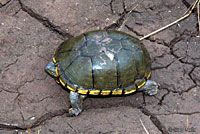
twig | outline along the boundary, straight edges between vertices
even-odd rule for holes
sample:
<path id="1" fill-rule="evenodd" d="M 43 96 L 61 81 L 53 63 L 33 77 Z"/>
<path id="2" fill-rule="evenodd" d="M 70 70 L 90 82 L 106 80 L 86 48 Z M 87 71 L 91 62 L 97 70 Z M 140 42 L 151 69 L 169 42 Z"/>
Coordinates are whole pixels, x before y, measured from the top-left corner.
<path id="1" fill-rule="evenodd" d="M 31 128 L 29 124 L 27 127 L 28 134 L 31 134 Z"/>
<path id="2" fill-rule="evenodd" d="M 140 117 L 140 121 L 144 129 L 147 134 L 150 134 L 147 130 L 142 121 Z"/>
<path id="3" fill-rule="evenodd" d="M 41 126 L 39 126 L 38 130 L 38 134 L 40 134 L 41 128 Z"/>
<path id="4" fill-rule="evenodd" d="M 186 124 L 186 128 L 188 129 L 189 127 L 189 120 L 187 115 Z M 187 130 L 187 134 L 188 134 L 188 132 Z"/>
<path id="5" fill-rule="evenodd" d="M 159 32 L 175 24 L 189 16 L 195 7 L 195 6 L 199 4 L 199 0 L 196 0 L 190 11 L 182 17 L 171 23 L 153 32 L 149 34 L 144 36 L 145 37 L 140 38 L 140 40 L 142 40 L 146 38 Z"/>
<path id="6" fill-rule="evenodd" d="M 200 12 L 199 14 L 200 10 L 199 12 L 200 8 L 199 10 L 200 6 L 199 8 L 200 1 L 198 1 L 197 7 L 197 11 L 198 23 L 199 33 L 200 31 Z"/>
<path id="7" fill-rule="evenodd" d="M 187 14 L 191 9 L 195 3 L 197 1 L 194 1 L 185 12 L 183 15 L 183 16 Z"/>

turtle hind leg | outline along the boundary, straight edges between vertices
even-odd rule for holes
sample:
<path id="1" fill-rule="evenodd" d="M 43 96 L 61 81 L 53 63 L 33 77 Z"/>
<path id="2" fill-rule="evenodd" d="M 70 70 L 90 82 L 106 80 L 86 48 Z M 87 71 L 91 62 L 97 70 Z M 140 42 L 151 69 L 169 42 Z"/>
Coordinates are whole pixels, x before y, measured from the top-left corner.
<path id="1" fill-rule="evenodd" d="M 147 81 L 144 86 L 143 86 L 141 90 L 147 95 L 151 95 L 150 96 L 157 94 L 158 90 L 159 85 L 160 87 L 159 83 L 154 82 L 156 81 L 147 80 Z"/>
<path id="2" fill-rule="evenodd" d="M 70 98 L 71 108 L 69 110 L 69 114 L 72 116 L 78 116 L 82 111 L 82 109 L 83 101 L 86 96 L 84 95 L 80 95 L 80 94 L 76 92 L 70 91 Z"/>

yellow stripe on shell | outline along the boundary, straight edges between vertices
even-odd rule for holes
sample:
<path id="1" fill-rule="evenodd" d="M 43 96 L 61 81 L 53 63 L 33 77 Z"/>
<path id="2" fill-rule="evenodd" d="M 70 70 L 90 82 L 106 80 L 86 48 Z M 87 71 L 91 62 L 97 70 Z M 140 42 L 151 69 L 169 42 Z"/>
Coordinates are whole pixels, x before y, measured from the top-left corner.
<path id="1" fill-rule="evenodd" d="M 114 90 L 113 92 L 112 90 L 112 95 L 121 95 L 122 94 L 122 90 Z"/>
<path id="2" fill-rule="evenodd" d="M 58 47 L 57 49 L 56 47 L 56 50 L 54 52 L 54 57 L 56 55 Z"/>
<path id="3" fill-rule="evenodd" d="M 109 95 L 111 91 L 109 90 L 102 90 L 101 93 L 101 95 Z"/>
<path id="4" fill-rule="evenodd" d="M 133 90 L 124 90 L 124 94 L 130 94 L 136 91 L 136 89 L 131 89 Z"/>
<path id="5" fill-rule="evenodd" d="M 56 67 L 56 76 L 58 77 L 59 76 L 58 71 L 58 67 Z"/>
<path id="6" fill-rule="evenodd" d="M 147 79 L 149 79 L 151 75 L 151 73 L 150 71 L 147 77 Z"/>
<path id="7" fill-rule="evenodd" d="M 59 80 L 57 80 L 55 81 L 59 84 L 60 83 Z"/>
<path id="8" fill-rule="evenodd" d="M 94 95 L 99 95 L 100 91 L 101 90 L 91 90 L 89 93 L 89 94 Z"/>
<path id="9" fill-rule="evenodd" d="M 145 85 L 146 81 L 145 80 L 142 84 L 138 85 L 138 88 L 140 88 Z M 148 81 L 149 77 L 150 79 L 151 73 L 150 71 L 147 77 L 146 77 Z"/>
<path id="10" fill-rule="evenodd" d="M 75 92 L 77 90 L 75 89 L 74 89 L 71 87 L 67 85 L 67 88 L 72 91 Z"/>
<path id="11" fill-rule="evenodd" d="M 138 88 L 140 88 L 145 85 L 146 81 L 144 79 L 144 82 L 142 84 L 138 85 Z"/>
<path id="12" fill-rule="evenodd" d="M 56 63 L 56 60 L 54 56 L 53 58 L 53 62 Z"/>
<path id="13" fill-rule="evenodd" d="M 88 92 L 88 90 L 80 89 L 78 89 L 78 93 L 83 94 L 87 94 Z"/>
<path id="14" fill-rule="evenodd" d="M 60 79 L 62 78 L 59 78 L 60 83 L 65 87 L 65 83 Z"/>

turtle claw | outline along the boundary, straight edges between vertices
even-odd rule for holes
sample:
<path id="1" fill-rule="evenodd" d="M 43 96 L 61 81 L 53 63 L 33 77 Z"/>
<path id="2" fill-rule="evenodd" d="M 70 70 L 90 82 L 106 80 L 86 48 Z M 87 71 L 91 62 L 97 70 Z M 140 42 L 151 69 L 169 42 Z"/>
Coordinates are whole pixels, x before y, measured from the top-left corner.
<path id="1" fill-rule="evenodd" d="M 69 111 L 70 116 L 77 116 L 83 111 L 80 109 L 74 108 L 70 108 Z"/>
<path id="2" fill-rule="evenodd" d="M 156 95 L 158 91 L 158 89 L 156 88 L 151 88 L 153 89 L 144 91 L 144 93 L 150 96 Z"/>

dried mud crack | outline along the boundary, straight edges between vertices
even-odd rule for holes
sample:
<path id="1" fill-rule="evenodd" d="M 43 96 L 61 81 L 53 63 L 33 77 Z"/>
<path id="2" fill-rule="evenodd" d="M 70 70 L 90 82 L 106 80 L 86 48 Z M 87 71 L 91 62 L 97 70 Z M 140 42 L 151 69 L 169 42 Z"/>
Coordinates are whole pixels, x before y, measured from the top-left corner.
<path id="1" fill-rule="evenodd" d="M 124 26 L 130 31 L 134 33 L 138 36 L 143 36 L 145 35 L 141 34 L 133 29 L 133 28 L 127 25 Z"/>
<path id="2" fill-rule="evenodd" d="M 25 127 L 21 127 L 13 125 L 1 124 L 0 125 L 0 130 L 26 130 L 27 128 L 28 127 L 23 128 Z"/>
<path id="3" fill-rule="evenodd" d="M 5 6 L 12 1 L 10 0 L 6 1 L 8 2 L 2 4 L 1 2 L 0 4 L 0 8 L 4 7 Z"/>
<path id="4" fill-rule="evenodd" d="M 192 77 L 192 73 L 195 69 L 197 67 L 193 66 L 192 70 L 190 71 L 188 75 L 189 75 L 190 79 L 192 80 L 195 85 L 190 87 L 191 88 L 189 88 L 184 92 L 188 92 L 192 89 L 196 87 L 197 87 L 197 83 L 195 79 Z"/>
<path id="5" fill-rule="evenodd" d="M 177 59 L 183 64 L 192 65 L 193 67 L 189 73 L 188 74 L 189 78 L 191 79 L 194 84 L 195 85 L 193 85 L 187 89 L 182 92 L 175 92 L 173 93 L 177 93 L 181 94 L 185 92 L 188 92 L 192 89 L 196 87 L 197 87 L 197 83 L 195 79 L 192 77 L 192 73 L 195 69 L 196 67 L 200 67 L 198 66 L 193 63 L 192 63 L 182 60 L 187 57 L 180 57 L 177 55 L 175 53 L 176 50 L 173 50 L 173 48 L 175 45 L 176 44 L 181 41 L 185 39 L 186 37 L 184 36 L 188 36 L 192 37 L 196 35 L 196 31 L 195 33 L 193 33 L 187 30 L 184 30 L 183 33 L 180 34 L 180 36 L 176 37 L 170 41 L 169 45 L 167 47 L 171 48 L 170 49 L 170 52 L 172 56 L 173 56 Z M 186 54 L 187 52 L 188 47 L 186 50 Z M 189 34 L 190 33 L 192 34 Z"/>
<path id="6" fill-rule="evenodd" d="M 128 17 L 130 17 L 126 15 L 131 11 L 127 11 L 125 4 L 125 1 L 122 1 L 123 12 L 118 14 L 120 17 L 115 23 L 113 23 L 110 25 L 104 28 L 104 29 L 108 30 L 106 29 L 115 29 L 115 30 L 121 27 L 124 22 L 127 18 Z M 114 14 L 113 5 L 111 4 L 115 1 L 113 0 L 111 0 L 110 4 L 109 2 L 110 8 L 112 13 Z"/>
<path id="7" fill-rule="evenodd" d="M 138 109 L 140 109 L 143 114 L 150 117 L 150 119 L 155 126 L 160 130 L 162 134 L 169 134 L 166 128 L 160 121 L 156 116 L 156 115 L 152 113 L 147 109 L 144 107 L 138 107 Z"/>
<path id="8" fill-rule="evenodd" d="M 39 126 L 43 123 L 48 120 L 50 120 L 55 117 L 57 116 L 61 116 L 67 113 L 68 113 L 66 109 L 63 109 L 59 110 L 52 112 L 47 113 L 40 117 L 41 118 L 35 119 L 37 120 L 30 125 L 24 125 L 20 126 L 9 124 L 0 124 L 0 130 L 25 130 L 34 128 Z"/>
<path id="9" fill-rule="evenodd" d="M 200 111 L 195 111 L 197 112 L 187 112 L 189 113 L 185 112 L 177 112 L 164 114 L 157 114 L 155 115 L 160 115 L 158 116 L 163 115 L 191 115 L 200 114 Z"/>
<path id="10" fill-rule="evenodd" d="M 66 32 L 63 30 L 62 30 L 60 26 L 56 26 L 55 24 L 51 23 L 49 19 L 40 15 L 35 12 L 30 8 L 22 3 L 21 0 L 18 0 L 22 10 L 27 13 L 32 17 L 34 18 L 40 22 L 46 27 L 55 33 L 59 35 L 61 39 L 65 40 L 69 38 L 71 38 L 74 36 L 72 35 L 71 34 Z"/>
<path id="11" fill-rule="evenodd" d="M 188 64 L 194 66 L 194 67 L 198 67 L 198 66 L 192 63 L 185 61 L 182 60 L 185 58 L 187 57 L 180 57 L 177 55 L 175 53 L 176 50 L 173 50 L 173 48 L 175 45 L 176 44 L 181 41 L 184 40 L 186 40 L 186 38 L 191 37 L 197 37 L 198 33 L 197 32 L 193 32 L 186 30 L 184 30 L 180 35 L 171 40 L 169 44 L 165 45 L 170 48 L 170 52 L 172 56 L 173 56 L 177 59 L 182 63 L 184 64 Z M 186 54 L 187 52 L 188 47 L 186 50 Z"/>
<path id="12" fill-rule="evenodd" d="M 115 29 L 115 30 L 120 27 L 123 23 L 123 22 L 125 19 L 126 13 L 125 12 L 123 13 L 122 14 L 118 20 L 114 23 L 104 28 L 106 30 L 111 29 Z"/>
<path id="13" fill-rule="evenodd" d="M 167 93 L 164 94 L 161 98 L 162 99 L 159 99 L 158 105 L 162 106 L 160 105 L 162 105 L 164 100 L 167 95 L 169 95 L 170 91 L 167 89 L 166 88 L 167 92 Z"/>

